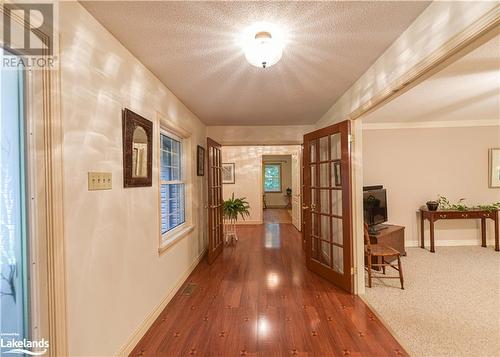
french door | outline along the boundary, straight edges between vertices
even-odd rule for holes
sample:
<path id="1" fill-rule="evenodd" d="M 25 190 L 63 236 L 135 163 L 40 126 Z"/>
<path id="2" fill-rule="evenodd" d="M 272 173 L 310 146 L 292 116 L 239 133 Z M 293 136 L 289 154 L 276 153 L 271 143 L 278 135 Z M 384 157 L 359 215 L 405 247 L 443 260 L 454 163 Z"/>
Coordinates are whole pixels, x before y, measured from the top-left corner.
<path id="1" fill-rule="evenodd" d="M 208 165 L 207 164 L 208 179 L 208 260 L 209 264 L 213 263 L 217 257 L 223 250 L 223 211 L 222 188 L 222 168 L 221 145 L 207 137 Z"/>
<path id="2" fill-rule="evenodd" d="M 350 125 L 350 121 L 345 121 L 304 135 L 303 179 L 304 189 L 304 204 L 303 208 L 305 224 L 304 235 L 306 246 L 306 262 L 309 269 L 325 278 L 348 292 L 353 292 L 352 257 L 351 187 Z"/>
<path id="3" fill-rule="evenodd" d="M 298 231 L 302 231 L 301 214 L 301 185 L 300 181 L 301 163 L 300 153 L 292 154 L 292 197 L 291 201 L 292 211 L 292 223 Z"/>

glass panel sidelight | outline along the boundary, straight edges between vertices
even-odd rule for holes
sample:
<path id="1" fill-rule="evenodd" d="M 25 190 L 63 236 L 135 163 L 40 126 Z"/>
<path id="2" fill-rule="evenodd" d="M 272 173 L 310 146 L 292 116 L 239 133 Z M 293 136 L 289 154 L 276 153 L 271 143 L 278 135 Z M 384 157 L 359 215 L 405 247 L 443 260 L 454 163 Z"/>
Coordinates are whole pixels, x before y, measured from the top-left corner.
<path id="1" fill-rule="evenodd" d="M 320 262 L 325 265 L 330 266 L 331 266 L 330 246 L 331 245 L 327 242 L 321 241 L 321 245 Z"/>
<path id="2" fill-rule="evenodd" d="M 317 189 L 311 189 L 311 211 L 313 212 L 317 212 L 319 208 L 317 206 L 317 195 L 319 190 Z"/>
<path id="3" fill-rule="evenodd" d="M 336 161 L 332 163 L 332 168 L 331 172 L 332 178 L 331 176 L 332 182 L 332 186 L 335 187 L 341 187 L 342 185 L 341 167 L 341 163 L 340 161 Z"/>
<path id="4" fill-rule="evenodd" d="M 320 237 L 321 239 L 326 241 L 330 241 L 330 231 L 329 216 L 321 215 L 320 218 Z"/>
<path id="5" fill-rule="evenodd" d="M 310 166 L 311 172 L 311 185 L 312 187 L 316 187 L 317 186 L 316 181 L 316 164 L 315 166 L 314 164 Z"/>
<path id="6" fill-rule="evenodd" d="M 327 163 L 323 163 L 319 165 L 320 175 L 320 181 L 319 186 L 322 187 L 329 187 L 329 164 Z"/>
<path id="7" fill-rule="evenodd" d="M 337 133 L 330 136 L 331 142 L 331 160 L 334 160 L 341 159 L 341 133 Z"/>
<path id="8" fill-rule="evenodd" d="M 316 162 L 316 140 L 312 141 L 311 140 L 310 147 L 310 162 L 312 163 Z"/>
<path id="9" fill-rule="evenodd" d="M 320 191 L 320 212 L 322 213 L 329 214 L 329 190 L 327 189 L 318 190 Z"/>
<path id="10" fill-rule="evenodd" d="M 316 238 L 312 238 L 311 254 L 313 259 L 319 261 L 320 259 L 319 250 L 320 252 L 319 245 L 320 240 Z"/>
<path id="11" fill-rule="evenodd" d="M 328 137 L 321 137 L 319 140 L 319 145 L 320 161 L 325 161 L 329 160 L 328 155 Z"/>
<path id="12" fill-rule="evenodd" d="M 312 213 L 311 228 L 311 233 L 312 235 L 317 237 L 319 236 L 318 227 L 318 214 Z"/>
<path id="13" fill-rule="evenodd" d="M 333 245 L 333 254 L 332 258 L 333 262 L 333 269 L 339 273 L 343 273 L 344 271 L 343 249 L 343 248 Z"/>
<path id="14" fill-rule="evenodd" d="M 342 192 L 343 191 L 334 189 L 332 192 L 331 212 L 331 214 L 341 217 L 342 215 Z"/>
<path id="15" fill-rule="evenodd" d="M 28 300 L 27 257 L 27 242 L 25 166 L 24 121 L 24 79 L 23 68 L 16 69 L 4 69 L 0 70 L 1 92 L 0 143 L 1 147 L 0 166 L 0 223 L 1 227 L 0 254 L 0 268 L 1 272 L 0 291 L 0 332 L 5 335 L 18 341 L 28 338 Z M 10 54 L 0 49 L 0 58 Z M 0 354 L 6 351 L 3 347 Z"/>
<path id="16" fill-rule="evenodd" d="M 332 217 L 332 241 L 337 244 L 342 245 L 343 245 L 343 224 L 342 226 L 343 220 L 340 218 Z"/>

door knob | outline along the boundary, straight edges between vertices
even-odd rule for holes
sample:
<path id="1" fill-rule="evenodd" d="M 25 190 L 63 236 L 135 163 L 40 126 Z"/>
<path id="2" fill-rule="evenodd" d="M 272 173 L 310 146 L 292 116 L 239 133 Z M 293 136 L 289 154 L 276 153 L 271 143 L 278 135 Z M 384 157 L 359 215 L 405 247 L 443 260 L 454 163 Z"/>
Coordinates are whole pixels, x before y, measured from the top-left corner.
<path id="1" fill-rule="evenodd" d="M 305 210 L 309 209 L 309 206 L 304 205 L 303 204 L 302 209 Z"/>

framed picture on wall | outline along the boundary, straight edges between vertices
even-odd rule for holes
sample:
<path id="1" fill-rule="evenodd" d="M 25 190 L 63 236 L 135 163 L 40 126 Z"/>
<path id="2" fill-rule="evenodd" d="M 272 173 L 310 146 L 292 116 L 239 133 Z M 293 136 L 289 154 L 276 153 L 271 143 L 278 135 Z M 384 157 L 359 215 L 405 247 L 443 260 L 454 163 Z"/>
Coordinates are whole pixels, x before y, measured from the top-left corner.
<path id="1" fill-rule="evenodd" d="M 235 164 L 233 163 L 222 163 L 222 183 L 225 184 L 235 184 Z"/>
<path id="2" fill-rule="evenodd" d="M 123 171 L 124 187 L 143 187 L 152 186 L 152 151 L 153 123 L 139 115 L 126 108 L 122 112 L 122 134 L 123 156 Z"/>
<path id="3" fill-rule="evenodd" d="M 197 148 L 197 176 L 204 176 L 205 160 L 205 150 L 202 146 L 198 145 Z"/>
<path id="4" fill-rule="evenodd" d="M 494 188 L 500 188 L 500 148 L 493 148 L 489 149 L 489 187 Z"/>

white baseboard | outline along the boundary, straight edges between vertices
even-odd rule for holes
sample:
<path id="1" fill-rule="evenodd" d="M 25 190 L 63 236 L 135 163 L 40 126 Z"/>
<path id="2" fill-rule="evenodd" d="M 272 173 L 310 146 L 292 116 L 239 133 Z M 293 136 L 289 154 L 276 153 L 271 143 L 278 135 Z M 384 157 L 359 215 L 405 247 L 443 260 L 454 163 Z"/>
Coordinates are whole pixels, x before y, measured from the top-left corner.
<path id="1" fill-rule="evenodd" d="M 467 239 L 469 240 L 435 240 L 435 246 L 480 246 L 481 244 L 481 240 L 471 239 Z M 420 245 L 419 241 L 405 241 L 405 247 L 419 247 Z M 487 246 L 494 245 L 494 240 L 487 240 Z M 425 244 L 427 248 L 430 244 L 428 237 L 425 241 Z"/>
<path id="2" fill-rule="evenodd" d="M 205 248 L 198 257 L 194 260 L 190 266 L 178 280 L 174 287 L 172 288 L 162 300 L 145 319 L 119 351 L 116 356 L 128 356 L 136 346 L 151 326 L 187 279 L 205 255 L 207 249 Z"/>

